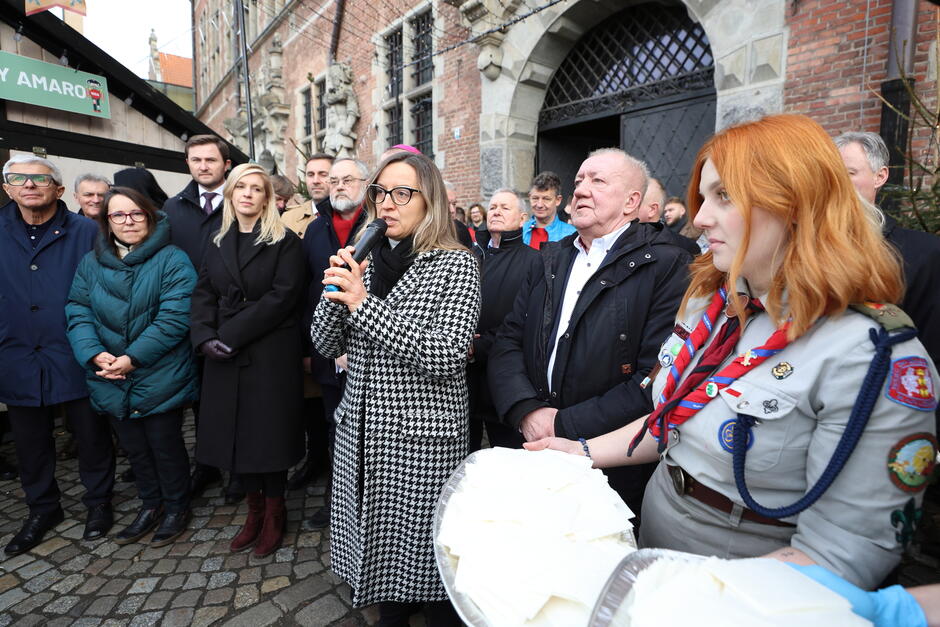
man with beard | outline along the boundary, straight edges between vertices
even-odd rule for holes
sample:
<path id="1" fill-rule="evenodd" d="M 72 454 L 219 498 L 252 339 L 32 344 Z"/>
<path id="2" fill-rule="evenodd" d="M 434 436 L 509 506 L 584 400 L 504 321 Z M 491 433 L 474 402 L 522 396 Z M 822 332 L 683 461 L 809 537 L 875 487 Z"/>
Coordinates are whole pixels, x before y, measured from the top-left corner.
<path id="1" fill-rule="evenodd" d="M 329 202 L 317 206 L 321 216 L 310 225 L 303 239 L 303 247 L 310 277 L 304 321 L 309 356 L 304 360 L 315 380 L 320 384 L 323 396 L 324 412 L 328 425 L 329 448 L 332 452 L 333 428 L 333 414 L 342 397 L 345 380 L 345 356 L 335 360 L 325 358 L 318 354 L 309 343 L 310 320 L 323 291 L 322 280 L 330 258 L 337 250 L 351 243 L 365 219 L 365 213 L 361 207 L 370 170 L 363 162 L 347 158 L 334 161 L 329 177 L 330 191 Z M 303 523 L 304 528 L 313 529 L 326 527 L 329 523 L 329 500 L 327 504 Z M 308 430 L 308 459 L 306 464 L 310 466 L 311 435 Z M 329 499 L 329 485 L 326 493 Z"/>

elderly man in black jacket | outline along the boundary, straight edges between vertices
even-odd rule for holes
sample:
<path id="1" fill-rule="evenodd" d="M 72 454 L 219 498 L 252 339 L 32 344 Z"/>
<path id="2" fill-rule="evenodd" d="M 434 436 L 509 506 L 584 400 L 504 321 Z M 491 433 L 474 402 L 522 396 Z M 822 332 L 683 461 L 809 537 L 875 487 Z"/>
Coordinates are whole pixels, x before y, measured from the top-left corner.
<path id="1" fill-rule="evenodd" d="M 514 302 L 519 295 L 526 295 L 541 278 L 542 265 L 540 253 L 523 242 L 522 225 L 526 218 L 524 202 L 516 192 L 507 188 L 495 191 L 490 201 L 486 219 L 487 229 L 479 233 L 472 250 L 481 262 L 481 311 L 472 346 L 468 371 L 471 410 L 470 427 L 470 451 L 480 449 L 484 423 L 491 446 L 520 448 L 524 440 L 518 430 L 510 428 L 500 422 L 490 394 L 486 373 L 488 356 L 499 328 L 506 316 L 512 311 Z"/>
<path id="2" fill-rule="evenodd" d="M 687 282 L 690 255 L 677 246 L 673 234 L 656 224 L 638 222 L 636 215 L 647 185 L 648 173 L 644 163 L 615 148 L 593 151 L 579 169 L 575 182 L 572 223 L 579 231 L 557 242 L 543 245 L 544 276 L 525 299 L 519 298 L 489 353 L 488 379 L 496 408 L 506 424 L 520 430 L 528 442 L 544 437 L 589 438 L 614 430 L 652 410 L 650 391 L 640 385 L 654 365 L 659 347 L 671 331 Z M 637 515 L 651 467 L 634 466 L 608 470 L 608 480 Z"/>

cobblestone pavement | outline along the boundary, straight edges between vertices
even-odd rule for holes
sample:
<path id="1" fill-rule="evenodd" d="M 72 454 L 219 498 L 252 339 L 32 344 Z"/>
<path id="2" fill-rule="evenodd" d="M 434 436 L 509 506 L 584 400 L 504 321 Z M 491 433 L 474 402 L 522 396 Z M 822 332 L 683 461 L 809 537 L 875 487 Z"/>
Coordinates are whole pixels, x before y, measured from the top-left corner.
<path id="1" fill-rule="evenodd" d="M 0 625 L 39 625 L 89 627 L 176 625 L 208 626 L 325 625 L 356 627 L 375 624 L 378 615 L 373 607 L 357 610 L 350 607 L 350 589 L 329 571 L 329 532 L 300 532 L 299 523 L 323 504 L 324 487 L 322 481 L 308 490 L 296 490 L 287 495 L 288 527 L 283 546 L 275 555 L 259 560 L 247 553 L 231 554 L 227 545 L 245 519 L 246 505 L 225 506 L 220 487 L 213 487 L 193 503 L 193 519 L 188 532 L 175 544 L 155 550 L 142 543 L 120 546 L 109 540 L 82 542 L 85 510 L 79 499 L 84 491 L 78 477 L 76 459 L 58 463 L 57 474 L 67 519 L 37 547 L 26 554 L 0 562 Z M 924 518 L 933 540 L 926 539 L 906 558 L 898 579 L 904 585 L 940 582 L 940 505 L 927 506 Z M 5 546 L 24 520 L 27 510 L 18 480 L 0 482 L 0 546 Z M 111 535 L 132 521 L 139 506 L 134 485 L 117 482 L 114 500 L 116 523 Z M 193 430 L 191 414 L 184 428 L 187 441 L 192 451 Z M 0 452 L 10 461 L 15 459 L 11 442 L 0 446 Z M 118 473 L 127 468 L 126 458 L 118 458 Z M 424 625 L 418 616 L 411 619 L 414 627 Z"/>
<path id="2" fill-rule="evenodd" d="M 339 625 L 350 627 L 374 624 L 378 618 L 374 608 L 351 609 L 349 587 L 329 572 L 329 532 L 301 532 L 298 524 L 323 504 L 324 487 L 321 481 L 308 491 L 303 489 L 287 494 L 288 525 L 282 548 L 269 558 L 256 559 L 248 553 L 231 554 L 227 546 L 244 521 L 247 505 L 225 506 L 220 487 L 209 488 L 204 497 L 194 500 L 191 527 L 175 544 L 156 549 L 140 542 L 121 547 L 110 540 L 81 541 L 86 511 L 80 500 L 83 490 L 77 471 L 77 459 L 58 462 L 57 473 L 66 520 L 46 536 L 45 542 L 26 554 L 0 561 L 0 625 L 35 625 L 97 627 L 168 625 L 220 626 L 305 625 Z M 0 481 L 0 546 L 4 546 L 20 528 L 27 511 L 19 481 Z M 115 522 L 111 535 L 133 520 L 140 505 L 134 484 L 116 483 L 114 496 Z M 187 441 L 192 451 L 193 428 L 190 414 L 185 427 Z M 9 461 L 15 460 L 12 444 L 7 442 L 0 450 Z M 127 459 L 119 456 L 117 473 L 127 468 Z"/>

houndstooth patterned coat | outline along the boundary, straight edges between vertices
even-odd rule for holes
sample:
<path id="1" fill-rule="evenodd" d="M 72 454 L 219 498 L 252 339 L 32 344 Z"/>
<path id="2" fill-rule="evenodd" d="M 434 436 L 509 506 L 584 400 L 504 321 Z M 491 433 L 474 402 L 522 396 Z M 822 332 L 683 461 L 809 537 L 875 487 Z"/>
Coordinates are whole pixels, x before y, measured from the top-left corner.
<path id="1" fill-rule="evenodd" d="M 353 314 L 344 306 L 321 298 L 313 317 L 311 333 L 315 348 L 330 359 L 348 353 L 348 375 L 344 396 L 335 413 L 336 428 L 331 525 L 332 570 L 352 586 L 355 607 L 382 601 L 433 601 L 447 598 L 436 567 L 432 541 L 432 524 L 435 505 L 443 485 L 467 454 L 468 394 L 465 371 L 467 354 L 479 313 L 479 271 L 474 257 L 466 251 L 436 250 L 420 253 L 384 301 L 370 294 Z M 359 459 L 363 459 L 363 495 L 359 497 Z M 370 265 L 363 275 L 368 290 L 372 274 Z"/>

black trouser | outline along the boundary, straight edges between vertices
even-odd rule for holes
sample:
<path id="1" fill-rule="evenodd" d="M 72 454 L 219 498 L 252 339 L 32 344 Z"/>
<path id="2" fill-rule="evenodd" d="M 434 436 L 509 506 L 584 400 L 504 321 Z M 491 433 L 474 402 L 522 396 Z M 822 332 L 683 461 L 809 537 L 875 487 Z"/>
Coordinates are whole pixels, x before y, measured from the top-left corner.
<path id="1" fill-rule="evenodd" d="M 60 493 L 55 477 L 56 456 L 53 428 L 53 406 L 28 407 L 18 406 L 8 406 L 8 413 L 15 443 L 22 486 L 31 514 L 40 514 L 55 511 L 59 506 Z M 86 492 L 81 500 L 88 507 L 110 502 L 113 490 L 115 461 L 111 435 L 107 419 L 94 413 L 87 397 L 63 403 L 78 444 L 79 475 Z"/>
<path id="2" fill-rule="evenodd" d="M 240 475 L 244 489 L 248 493 L 260 492 L 267 497 L 281 497 L 285 495 L 287 480 L 287 470 L 265 473 L 249 473 Z"/>
<path id="3" fill-rule="evenodd" d="M 378 602 L 379 616 L 377 627 L 407 627 L 409 623 L 409 617 L 423 609 L 425 620 L 425 624 L 429 627 L 462 627 L 463 624 L 449 600 L 422 603 L 390 602 Z"/>
<path id="4" fill-rule="evenodd" d="M 501 447 L 521 449 L 525 439 L 519 431 L 500 423 L 471 416 L 469 422 L 469 453 L 480 450 L 482 443 L 482 435 L 484 426 L 491 447 Z"/>
<path id="5" fill-rule="evenodd" d="M 162 504 L 167 513 L 180 513 L 189 508 L 189 459 L 182 433 L 183 411 L 182 407 L 168 411 L 139 418 L 119 420 L 111 416 L 111 422 L 118 435 L 121 444 L 127 452 L 128 459 L 136 477 L 136 482 L 143 509 L 155 509 Z"/>

